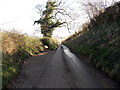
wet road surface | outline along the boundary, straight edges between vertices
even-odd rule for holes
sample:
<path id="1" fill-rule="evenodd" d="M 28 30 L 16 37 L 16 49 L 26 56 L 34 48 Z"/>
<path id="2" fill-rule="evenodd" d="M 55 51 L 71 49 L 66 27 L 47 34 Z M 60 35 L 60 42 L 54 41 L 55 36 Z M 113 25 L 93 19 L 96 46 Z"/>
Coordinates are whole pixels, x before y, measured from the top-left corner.
<path id="1" fill-rule="evenodd" d="M 70 51 L 67 47 L 63 45 L 59 45 L 59 48 L 55 51 L 49 52 L 48 54 L 36 56 L 30 58 L 24 63 L 23 68 L 19 76 L 17 81 L 13 87 L 16 88 L 113 88 L 115 87 L 115 83 L 111 80 L 105 76 L 89 67 L 85 64 L 80 61 L 82 60 L 80 60 L 72 53 Z"/>

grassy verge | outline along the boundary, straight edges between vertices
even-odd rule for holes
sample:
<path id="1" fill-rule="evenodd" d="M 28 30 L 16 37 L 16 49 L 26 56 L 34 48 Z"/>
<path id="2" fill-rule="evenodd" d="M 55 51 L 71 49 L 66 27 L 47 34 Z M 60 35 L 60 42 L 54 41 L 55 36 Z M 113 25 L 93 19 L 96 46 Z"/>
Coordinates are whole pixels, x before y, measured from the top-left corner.
<path id="1" fill-rule="evenodd" d="M 97 34 L 93 36 L 93 34 L 92 34 L 95 30 L 89 32 L 84 35 L 83 35 L 80 37 L 70 41 L 68 41 L 64 44 L 73 50 L 81 54 L 83 54 L 89 56 L 91 59 L 91 64 L 92 64 L 98 69 L 104 72 L 109 75 L 109 76 L 115 80 L 120 82 L 120 44 L 119 46 L 120 41 L 119 37 L 119 33 L 115 33 L 114 30 L 118 30 L 118 31 L 120 30 L 118 24 L 113 23 L 113 25 L 112 23 L 110 28 L 109 26 L 105 28 L 105 27 L 102 28 L 100 27 L 96 29 L 100 32 L 99 33 L 95 33 Z M 108 31 L 112 33 L 110 34 L 106 33 L 109 32 L 106 30 L 110 30 Z M 102 29 L 104 28 L 103 32 L 102 30 L 100 31 L 100 29 Z M 94 26 L 93 30 L 95 28 Z M 102 36 L 102 37 L 100 36 L 101 34 Z M 86 37 L 87 35 L 87 39 Z M 116 36 L 113 36 L 114 35 Z"/>
<path id="2" fill-rule="evenodd" d="M 102 15 L 103 21 L 104 21 L 103 23 L 99 23 L 97 18 L 102 17 L 100 16 L 95 17 L 96 19 L 93 24 L 92 22 L 91 22 L 86 25 L 89 25 L 85 27 L 87 27 L 87 32 L 81 32 L 76 33 L 64 41 L 63 43 L 70 48 L 75 51 L 81 54 L 83 54 L 89 56 L 91 59 L 91 65 L 92 63 L 95 67 L 109 75 L 110 77 L 119 82 L 120 82 L 120 13 L 114 18 L 115 13 L 112 14 L 108 12 L 113 12 L 113 9 L 119 9 L 120 11 L 120 8 L 118 8 L 120 4 L 120 2 L 111 7 L 111 9 L 108 8 Z M 110 19 L 113 18 L 112 20 Z M 83 30 L 84 31 L 84 27 Z M 79 35 L 80 33 L 80 37 Z"/>
<path id="3" fill-rule="evenodd" d="M 2 87 L 4 88 L 15 78 L 19 71 L 20 67 L 20 66 L 25 59 L 31 56 L 39 53 L 43 51 L 44 51 L 44 46 L 42 42 L 41 43 L 40 38 L 31 37 L 26 35 L 24 35 L 14 31 L 10 32 L 1 32 L 2 34 L 2 51 L 1 49 L 2 57 L 2 80 L 3 78 L 2 83 Z"/>
<path id="4" fill-rule="evenodd" d="M 120 82 L 120 71 L 119 73 L 120 69 L 120 52 L 118 51 L 114 51 L 113 49 L 105 48 L 98 48 L 97 46 L 85 45 L 75 45 L 68 43 L 70 44 L 64 44 L 76 52 L 80 54 L 82 54 L 90 57 L 90 61 L 92 65 L 94 65 L 97 69 L 102 71 L 103 72 L 104 72 L 110 76 L 112 78 L 118 82 Z"/>
<path id="5" fill-rule="evenodd" d="M 50 38 L 47 37 L 41 38 L 32 37 L 27 35 L 19 34 L 21 33 L 14 31 L 10 31 L 12 32 L 0 32 L 2 35 L 2 39 L 1 43 L 2 47 L 0 50 L 2 54 L 2 80 L 3 78 L 2 83 L 2 87 L 5 88 L 7 87 L 9 83 L 11 83 L 12 80 L 16 78 L 16 77 L 19 73 L 21 65 L 25 59 L 33 55 L 38 54 L 45 51 L 46 50 L 45 45 L 49 46 L 48 47 L 47 51 L 48 50 L 53 50 L 57 48 L 58 47 L 57 40 Z"/>

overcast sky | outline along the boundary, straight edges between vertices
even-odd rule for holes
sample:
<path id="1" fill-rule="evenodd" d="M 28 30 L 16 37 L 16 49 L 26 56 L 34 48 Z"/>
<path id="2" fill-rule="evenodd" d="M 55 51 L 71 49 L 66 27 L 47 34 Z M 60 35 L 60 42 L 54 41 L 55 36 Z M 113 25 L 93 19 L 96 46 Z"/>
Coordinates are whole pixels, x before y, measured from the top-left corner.
<path id="1" fill-rule="evenodd" d="M 26 33 L 30 35 L 33 35 L 36 29 L 39 30 L 38 25 L 33 25 L 34 21 L 34 20 L 38 20 L 39 19 L 39 15 L 40 14 L 36 13 L 35 6 L 38 4 L 45 5 L 47 1 L 48 0 L 0 0 L 0 29 L 10 30 L 14 29 L 24 33 Z M 57 29 L 54 33 L 54 36 L 58 36 L 62 37 L 60 36 L 64 37 L 69 35 L 68 31 L 63 29 L 66 29 L 64 28 L 59 29 L 61 30 Z M 66 4 L 70 4 L 74 2 L 77 2 L 77 0 L 69 0 L 71 1 L 67 0 L 70 1 Z M 39 36 L 41 34 L 37 32 L 34 34 Z M 77 6 L 73 4 L 72 6 L 71 4 L 72 7 L 77 8 Z M 64 31 L 64 35 L 63 33 Z"/>
<path id="2" fill-rule="evenodd" d="M 47 0 L 0 0 L 0 29 L 3 29 L 10 30 L 14 28 L 14 29 L 24 33 L 26 33 L 30 35 L 35 35 L 32 33 L 34 33 L 38 26 L 36 25 L 33 26 L 34 20 L 35 20 L 39 19 L 39 15 L 37 14 L 35 10 L 35 6 L 38 4 L 45 5 L 45 4 Z M 69 3 L 67 4 L 71 4 L 72 9 L 73 8 L 75 15 L 75 17 L 78 17 L 77 14 L 81 13 L 81 14 L 85 12 L 81 11 L 78 9 L 79 5 L 74 2 L 77 2 L 81 0 L 67 0 L 65 1 Z M 64 37 L 69 35 L 68 31 L 63 29 L 66 29 L 64 28 L 60 28 L 62 29 L 58 29 L 54 32 L 54 36 Z M 78 20 L 82 22 L 80 24 L 86 20 L 85 16 L 81 16 Z M 41 35 L 38 33 L 36 33 L 36 35 Z M 79 27 L 76 27 L 76 31 L 77 29 Z M 78 24 L 77 22 L 76 24 Z"/>

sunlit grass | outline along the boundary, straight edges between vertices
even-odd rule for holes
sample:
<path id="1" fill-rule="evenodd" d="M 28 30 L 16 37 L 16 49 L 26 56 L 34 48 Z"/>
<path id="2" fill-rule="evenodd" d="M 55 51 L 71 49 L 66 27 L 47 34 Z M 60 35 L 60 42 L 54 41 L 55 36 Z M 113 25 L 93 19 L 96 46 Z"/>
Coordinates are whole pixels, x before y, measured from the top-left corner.
<path id="1" fill-rule="evenodd" d="M 45 43 L 42 42 L 43 38 L 38 38 L 30 36 L 23 34 L 18 33 L 20 32 L 14 31 L 3 31 L 1 32 L 0 32 L 2 35 L 1 45 L 2 47 L 0 50 L 1 50 L 2 60 L 2 73 L 1 71 L 3 81 L 2 84 L 3 88 L 7 86 L 16 76 L 19 72 L 20 66 L 25 59 L 29 57 L 34 55 L 34 56 L 38 54 L 39 55 L 40 53 L 45 51 L 45 45 L 48 45 L 49 46 L 48 50 L 53 50 L 57 48 L 57 42 L 58 44 L 57 40 L 51 38 L 43 37 L 45 38 L 45 42 L 47 41 L 47 43 Z"/>
<path id="2" fill-rule="evenodd" d="M 0 32 L 2 35 L 2 47 L 1 51 L 2 55 L 2 74 L 1 72 L 3 80 L 2 84 L 3 88 L 7 86 L 16 76 L 18 74 L 19 70 L 20 67 L 19 67 L 23 60 L 29 57 L 30 56 L 37 54 L 38 54 L 42 51 L 44 51 L 44 46 L 40 40 L 40 38 L 31 37 L 27 35 L 21 34 L 19 32 L 15 31 L 8 32 L 6 31 L 4 32 Z"/>

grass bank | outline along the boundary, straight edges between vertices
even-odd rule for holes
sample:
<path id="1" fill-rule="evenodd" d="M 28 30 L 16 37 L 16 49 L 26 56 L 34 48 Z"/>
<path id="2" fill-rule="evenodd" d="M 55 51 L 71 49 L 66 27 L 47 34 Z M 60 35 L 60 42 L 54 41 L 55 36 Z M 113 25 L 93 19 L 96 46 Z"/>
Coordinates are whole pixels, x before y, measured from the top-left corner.
<path id="1" fill-rule="evenodd" d="M 2 86 L 3 88 L 7 87 L 8 84 L 12 82 L 11 81 L 15 79 L 18 74 L 19 74 L 20 68 L 24 60 L 29 57 L 33 55 L 38 54 L 45 51 L 45 46 L 43 41 L 42 41 L 43 39 L 30 36 L 22 34 L 18 33 L 20 32 L 14 31 L 9 31 L 11 32 L 4 31 L 6 32 L 0 32 L 2 35 L 2 42 L 1 40 L 2 49 L 0 50 L 2 54 L 2 80 L 3 78 L 2 82 Z M 48 50 L 55 50 L 53 49 L 57 48 L 57 42 L 56 42 L 51 38 L 52 39 L 48 39 L 51 41 L 47 43 L 53 46 L 51 47 L 49 47 Z"/>
<path id="2" fill-rule="evenodd" d="M 116 9 L 120 11 L 120 4 L 119 2 L 114 5 L 107 8 L 106 11 L 99 16 L 94 17 L 92 21 L 91 19 L 91 22 L 87 24 L 87 28 L 86 28 L 85 32 L 83 32 L 85 28 L 84 27 L 82 32 L 80 32 L 76 33 L 64 41 L 63 43 L 70 48 L 75 51 L 79 53 L 90 57 L 91 59 L 91 63 L 98 69 L 104 72 L 110 76 L 111 78 L 115 79 L 115 80 L 120 82 L 120 13 L 116 11 Z M 101 18 L 103 19 L 102 23 L 99 18 Z M 94 19 L 95 17 L 95 21 Z"/>

